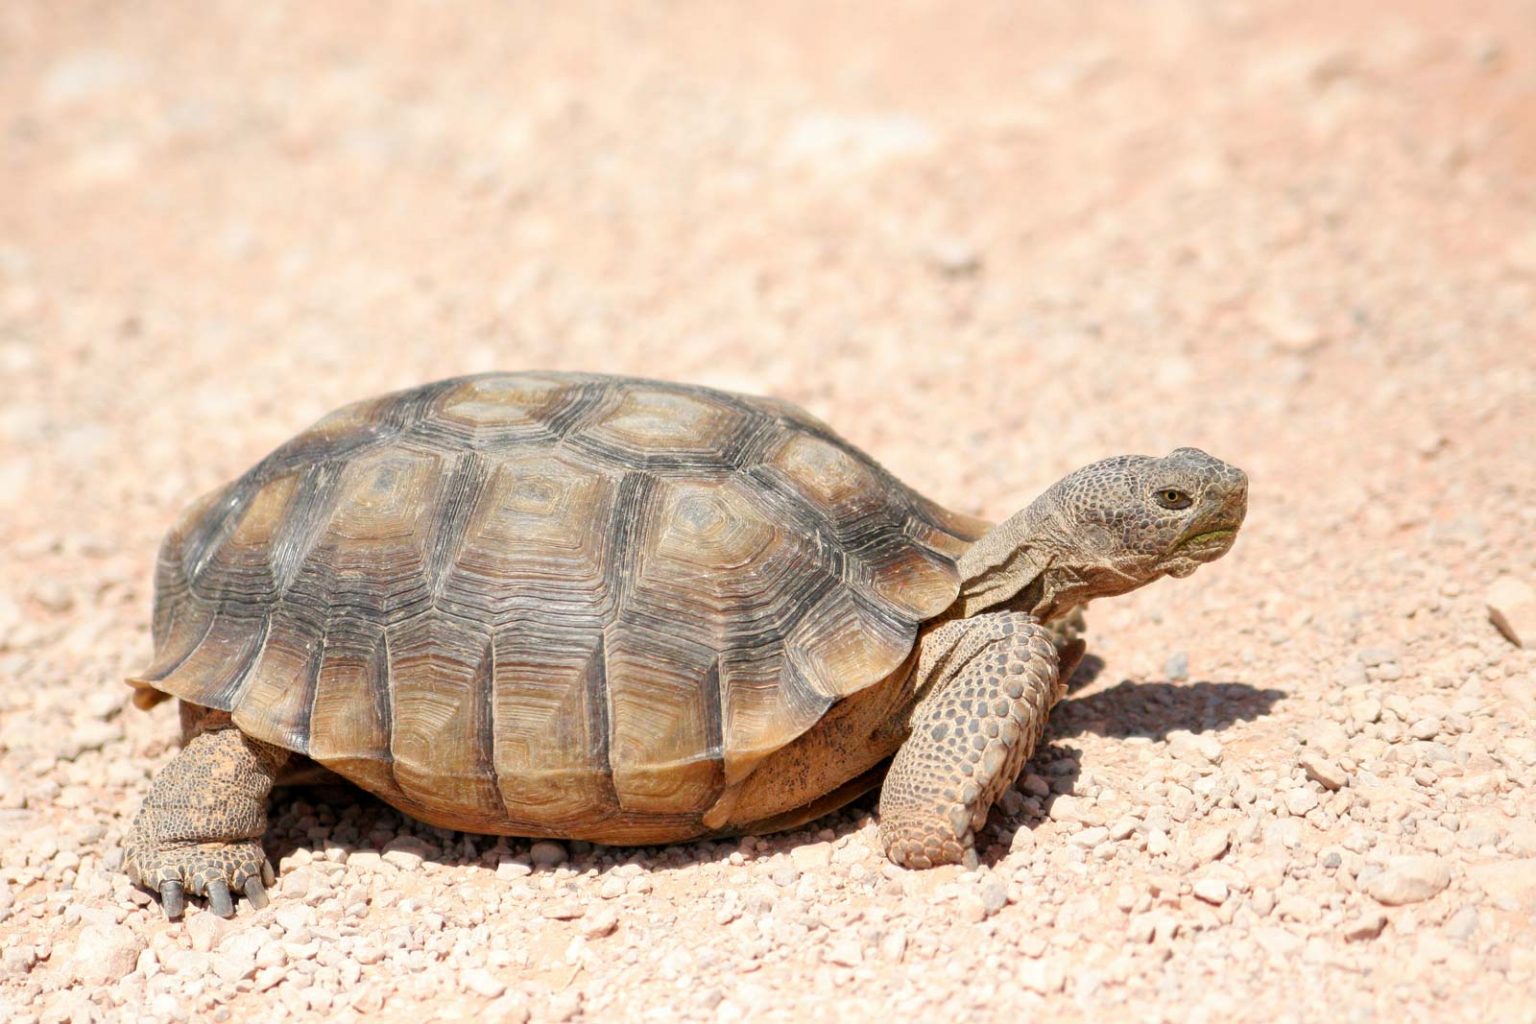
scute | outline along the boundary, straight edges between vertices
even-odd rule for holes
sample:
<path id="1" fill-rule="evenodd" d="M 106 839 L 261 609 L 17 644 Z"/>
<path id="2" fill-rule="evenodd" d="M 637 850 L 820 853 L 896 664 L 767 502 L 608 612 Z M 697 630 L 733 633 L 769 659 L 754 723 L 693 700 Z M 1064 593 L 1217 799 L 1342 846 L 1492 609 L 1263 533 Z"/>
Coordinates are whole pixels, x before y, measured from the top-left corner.
<path id="1" fill-rule="evenodd" d="M 467 378 L 445 392 L 436 404 L 436 417 L 444 431 L 460 434 L 473 443 L 484 445 L 551 436 L 550 424 L 574 397 L 572 389 L 561 379 L 525 374 Z"/>
<path id="2" fill-rule="evenodd" d="M 877 489 L 877 483 L 871 470 L 854 458 L 845 448 L 817 436 L 801 433 L 792 433 L 785 436 L 775 448 L 769 460 L 796 487 L 817 503 L 842 514 L 848 514 L 847 506 L 856 501 L 875 502 L 883 501 Z"/>
<path id="3" fill-rule="evenodd" d="M 833 702 L 883 679 L 909 655 L 919 622 L 945 610 L 959 588 L 954 562 L 986 525 L 939 509 L 794 405 L 686 386 L 586 374 L 491 374 L 445 381 L 345 407 L 281 447 L 243 477 L 192 506 L 164 541 L 157 576 L 154 661 L 134 682 L 146 703 L 164 694 L 228 711 L 248 734 L 309 755 L 428 822 L 483 831 L 644 842 L 689 834 L 722 790 L 815 723 Z"/>

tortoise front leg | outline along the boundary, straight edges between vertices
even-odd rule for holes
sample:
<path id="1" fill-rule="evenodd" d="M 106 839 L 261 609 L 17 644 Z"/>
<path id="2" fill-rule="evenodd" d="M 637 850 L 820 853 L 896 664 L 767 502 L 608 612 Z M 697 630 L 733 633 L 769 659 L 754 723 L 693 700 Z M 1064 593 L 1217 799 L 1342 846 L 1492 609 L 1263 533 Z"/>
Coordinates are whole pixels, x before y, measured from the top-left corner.
<path id="1" fill-rule="evenodd" d="M 260 844 L 267 827 L 266 803 L 274 778 L 291 756 L 287 751 L 252 739 L 231 726 L 196 734 L 156 776 L 125 841 L 124 869 L 134 883 L 159 894 L 167 918 L 180 917 L 186 893 L 207 897 L 210 910 L 224 918 L 233 914 L 232 890 L 243 893 L 257 909 L 267 904 L 264 885 L 271 885 L 275 876 Z"/>
<path id="2" fill-rule="evenodd" d="M 930 638 L 946 652 L 934 660 L 929 690 L 912 711 L 910 735 L 896 753 L 882 791 L 880 803 L 880 837 L 890 859 L 906 868 L 922 868 L 951 863 L 975 864 L 974 835 L 984 824 L 992 804 L 1017 776 L 1042 735 L 1049 711 L 1060 694 L 1056 637 L 1033 618 L 1019 613 L 994 613 L 946 624 Z"/>

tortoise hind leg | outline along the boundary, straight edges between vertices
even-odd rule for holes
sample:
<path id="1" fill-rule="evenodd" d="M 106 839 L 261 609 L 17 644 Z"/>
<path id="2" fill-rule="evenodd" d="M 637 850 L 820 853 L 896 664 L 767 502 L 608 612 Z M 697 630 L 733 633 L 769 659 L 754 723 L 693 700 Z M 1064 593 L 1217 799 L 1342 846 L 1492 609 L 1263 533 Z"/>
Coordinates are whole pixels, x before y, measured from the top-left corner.
<path id="1" fill-rule="evenodd" d="M 923 868 L 952 863 L 975 864 L 974 836 L 984 825 L 992 804 L 1019 773 L 1041 737 L 1049 711 L 1060 693 L 1057 637 L 1031 617 L 1016 613 L 993 613 L 941 626 L 958 634 L 947 657 L 940 660 L 937 678 L 917 682 L 930 688 L 912 712 L 910 734 L 893 759 L 880 799 L 880 835 L 888 856 L 903 867 Z M 1073 659 L 1081 655 L 1080 641 L 1069 641 L 1062 654 Z"/>
<path id="2" fill-rule="evenodd" d="M 124 869 L 133 882 L 160 895 L 167 918 L 180 917 L 186 893 L 207 898 L 210 910 L 226 918 L 233 913 L 232 892 L 243 893 L 258 910 L 268 902 L 263 885 L 270 885 L 275 877 L 260 843 L 267 827 L 266 800 L 276 775 L 291 756 L 287 751 L 250 738 L 232 726 L 197 733 L 155 777 L 125 841 Z"/>

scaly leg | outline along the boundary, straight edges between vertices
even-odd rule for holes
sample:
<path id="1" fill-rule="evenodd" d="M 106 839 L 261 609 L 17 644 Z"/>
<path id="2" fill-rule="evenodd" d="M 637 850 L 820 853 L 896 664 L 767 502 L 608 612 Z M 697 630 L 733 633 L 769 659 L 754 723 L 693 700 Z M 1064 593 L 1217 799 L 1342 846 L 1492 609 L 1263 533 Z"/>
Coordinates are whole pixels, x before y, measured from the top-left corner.
<path id="1" fill-rule="evenodd" d="M 233 913 L 232 892 L 242 892 L 258 910 L 268 902 L 264 886 L 273 883 L 274 874 L 260 844 L 267 827 L 266 801 L 276 774 L 291 756 L 288 751 L 251 739 L 232 726 L 193 735 L 178 755 L 157 774 L 125 841 L 124 870 L 135 883 L 159 894 L 167 917 L 174 919 L 182 913 L 185 894 L 207 897 L 210 910 L 225 918 Z"/>
<path id="2" fill-rule="evenodd" d="M 994 613 L 946 624 L 942 629 L 954 631 L 953 645 L 934 667 L 935 678 L 912 712 L 910 734 L 894 757 L 880 799 L 880 837 L 890 859 L 904 867 L 922 868 L 951 863 L 975 864 L 974 836 L 984 824 L 992 804 L 1017 776 L 1042 735 L 1049 711 L 1060 694 L 1057 637 L 1033 618 L 1019 613 Z"/>

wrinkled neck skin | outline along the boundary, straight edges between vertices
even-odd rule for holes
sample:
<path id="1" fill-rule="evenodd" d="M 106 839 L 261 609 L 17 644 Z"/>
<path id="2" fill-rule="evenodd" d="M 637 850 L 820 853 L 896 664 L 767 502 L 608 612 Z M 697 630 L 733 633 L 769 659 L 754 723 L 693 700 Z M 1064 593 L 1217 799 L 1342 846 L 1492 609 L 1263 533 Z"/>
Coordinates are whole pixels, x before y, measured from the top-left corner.
<path id="1" fill-rule="evenodd" d="M 1045 623 L 1065 616 L 1095 598 L 1122 594 L 1162 574 L 1149 564 L 1115 565 L 1092 561 L 1081 554 L 1083 543 L 1073 541 L 1073 534 L 1045 502 L 1038 501 L 982 536 L 961 558 L 958 567 L 963 582 L 954 610 L 957 616 L 968 617 L 990 610 L 1022 611 Z"/>

